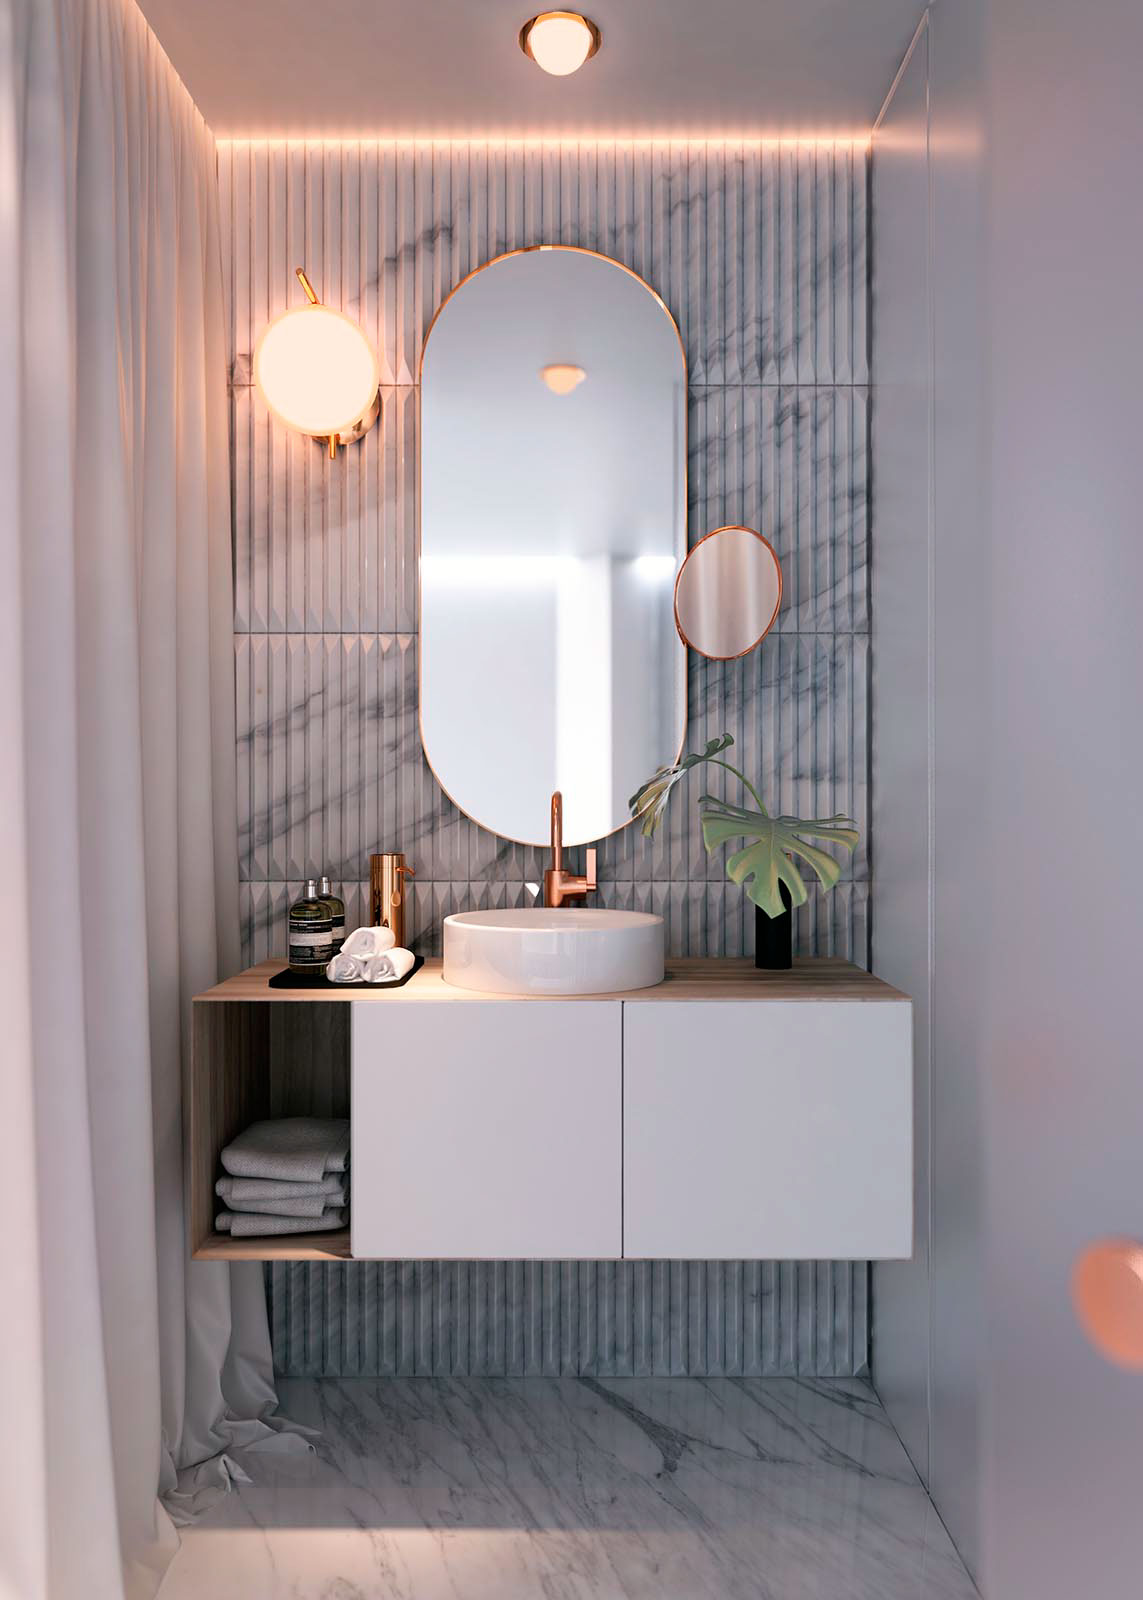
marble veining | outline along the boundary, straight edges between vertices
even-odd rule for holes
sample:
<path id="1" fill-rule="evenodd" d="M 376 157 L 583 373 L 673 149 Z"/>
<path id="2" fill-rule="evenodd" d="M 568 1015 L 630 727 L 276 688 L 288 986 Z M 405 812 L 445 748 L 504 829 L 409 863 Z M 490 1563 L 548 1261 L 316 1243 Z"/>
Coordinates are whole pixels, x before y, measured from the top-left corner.
<path id="1" fill-rule="evenodd" d="M 354 922 L 363 920 L 370 852 L 402 849 L 415 867 L 411 940 L 420 952 L 440 953 L 442 919 L 453 910 L 525 905 L 542 877 L 542 853 L 498 838 L 464 816 L 438 789 L 419 738 L 416 554 L 419 360 L 426 328 L 444 298 L 466 273 L 506 249 L 552 242 L 593 247 L 633 268 L 662 296 L 677 322 L 688 362 L 688 540 L 730 521 L 758 525 L 777 546 L 786 594 L 777 627 L 757 651 L 734 663 L 688 662 L 689 745 L 730 730 L 743 763 L 777 807 L 807 815 L 848 811 L 868 833 L 869 633 L 866 149 L 848 143 L 771 146 L 716 140 L 705 143 L 219 142 L 232 389 L 238 781 L 243 955 L 248 963 L 281 951 L 287 909 L 309 875 L 330 872 Z M 319 446 L 273 424 L 251 379 L 251 355 L 265 322 L 297 300 L 297 265 L 304 264 L 320 294 L 362 322 L 380 353 L 383 401 L 379 426 L 330 464 Z M 671 955 L 738 955 L 753 949 L 753 910 L 702 847 L 695 805 L 678 801 L 653 842 L 628 829 L 599 844 L 600 905 L 662 913 Z M 863 1372 L 866 1350 L 864 1264 L 808 1264 L 785 1264 L 807 1287 L 780 1298 L 778 1320 L 759 1322 L 743 1371 Z M 274 1280 L 275 1356 L 284 1370 L 335 1370 L 377 1334 L 360 1321 L 377 1313 L 358 1265 L 335 1280 L 290 1267 Z M 871 875 L 863 844 L 832 896 L 814 891 L 794 922 L 799 952 L 868 958 Z M 734 1295 L 712 1268 L 705 1289 L 682 1292 L 683 1320 L 702 1324 L 732 1315 Z M 398 1318 L 415 1322 L 427 1267 L 398 1293 Z M 698 1340 L 687 1343 L 688 1372 L 724 1371 Z M 550 1338 L 563 1325 L 555 1299 L 540 1297 L 536 1314 Z M 653 1349 L 673 1312 L 649 1312 L 644 1348 Z M 487 1310 L 490 1327 L 512 1311 L 506 1299 Z M 457 1327 L 432 1348 L 451 1353 L 461 1338 Z M 601 1353 L 617 1370 L 619 1347 Z M 838 1304 L 853 1310 L 838 1329 Z"/>
<path id="2" fill-rule="evenodd" d="M 872 1389 L 861 1380 L 397 1380 L 282 1384 L 288 1414 L 321 1430 L 311 1459 L 247 1457 L 250 1477 L 189 1531 L 161 1589 L 161 1600 L 396 1600 L 823 1600 L 977 1600 L 974 1588 Z"/>

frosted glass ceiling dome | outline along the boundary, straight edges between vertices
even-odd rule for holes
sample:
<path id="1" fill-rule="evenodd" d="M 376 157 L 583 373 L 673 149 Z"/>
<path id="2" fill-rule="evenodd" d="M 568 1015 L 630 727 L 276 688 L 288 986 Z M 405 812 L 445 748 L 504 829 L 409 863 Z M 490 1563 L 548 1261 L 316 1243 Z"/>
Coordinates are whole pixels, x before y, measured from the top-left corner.
<path id="1" fill-rule="evenodd" d="M 599 28 L 582 14 L 568 11 L 548 11 L 531 18 L 520 31 L 519 42 L 521 49 L 543 70 L 551 75 L 566 76 L 578 70 L 600 48 L 601 36 Z"/>

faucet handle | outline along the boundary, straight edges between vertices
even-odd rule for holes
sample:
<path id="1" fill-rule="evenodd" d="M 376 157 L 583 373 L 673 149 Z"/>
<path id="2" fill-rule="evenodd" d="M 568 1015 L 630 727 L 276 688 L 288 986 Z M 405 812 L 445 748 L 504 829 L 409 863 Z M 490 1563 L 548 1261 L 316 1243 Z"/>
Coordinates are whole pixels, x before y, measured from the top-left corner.
<path id="1" fill-rule="evenodd" d="M 593 892 L 597 887 L 597 849 L 593 847 L 586 850 L 586 889 Z"/>

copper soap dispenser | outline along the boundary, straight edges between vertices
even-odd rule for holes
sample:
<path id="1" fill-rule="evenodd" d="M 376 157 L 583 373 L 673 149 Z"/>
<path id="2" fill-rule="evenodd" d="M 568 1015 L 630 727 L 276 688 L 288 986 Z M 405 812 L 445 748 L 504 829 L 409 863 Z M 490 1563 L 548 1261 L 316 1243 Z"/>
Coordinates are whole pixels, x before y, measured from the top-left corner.
<path id="1" fill-rule="evenodd" d="M 414 875 L 414 869 L 406 865 L 404 853 L 383 853 L 370 856 L 370 913 L 372 926 L 387 926 L 393 934 L 397 948 L 406 948 L 406 879 Z"/>

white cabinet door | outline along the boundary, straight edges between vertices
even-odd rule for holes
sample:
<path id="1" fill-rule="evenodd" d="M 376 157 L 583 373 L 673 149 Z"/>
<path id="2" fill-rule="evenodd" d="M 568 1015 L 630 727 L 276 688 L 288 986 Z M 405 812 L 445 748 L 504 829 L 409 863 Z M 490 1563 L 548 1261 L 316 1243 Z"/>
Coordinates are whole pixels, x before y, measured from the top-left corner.
<path id="1" fill-rule="evenodd" d="M 353 1002 L 351 1237 L 353 1256 L 369 1258 L 608 1258 L 621 1254 L 621 1007 L 619 1002 L 450 1001 L 440 1004 Z"/>
<path id="2" fill-rule="evenodd" d="M 624 1254 L 629 1257 L 852 1259 L 907 1258 L 912 1252 L 912 1137 L 911 1004 L 906 1001 L 850 1002 L 642 1002 L 624 1007 Z"/>

